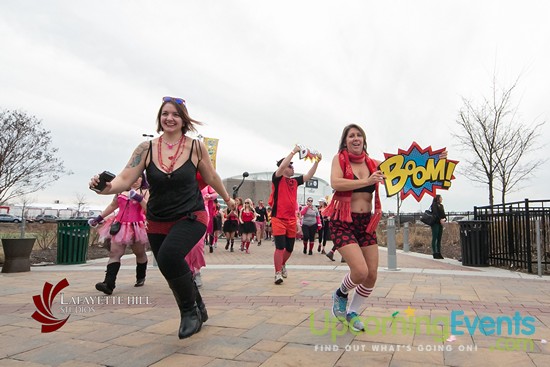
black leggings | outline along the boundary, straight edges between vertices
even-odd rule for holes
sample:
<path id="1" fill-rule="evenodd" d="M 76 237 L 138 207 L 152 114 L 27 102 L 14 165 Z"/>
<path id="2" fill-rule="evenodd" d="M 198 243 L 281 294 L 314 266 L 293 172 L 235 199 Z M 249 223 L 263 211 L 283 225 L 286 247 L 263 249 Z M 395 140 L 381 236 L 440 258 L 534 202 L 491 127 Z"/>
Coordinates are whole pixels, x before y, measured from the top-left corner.
<path id="1" fill-rule="evenodd" d="M 304 242 L 308 242 L 308 241 L 313 243 L 315 239 L 315 234 L 317 231 L 317 224 L 313 224 L 315 225 L 302 225 L 303 239 Z"/>
<path id="2" fill-rule="evenodd" d="M 327 240 L 331 239 L 330 238 L 330 230 L 329 223 L 328 221 L 324 223 L 322 228 L 318 231 L 319 237 L 319 244 L 322 244 L 324 247 L 326 244 Z"/>
<path id="3" fill-rule="evenodd" d="M 178 278 L 190 272 L 191 271 L 185 259 L 187 255 L 198 242 L 206 232 L 206 226 L 198 221 L 185 219 L 176 222 L 167 235 L 151 233 L 148 236 L 149 242 L 159 268 L 166 280 L 170 280 Z"/>
<path id="4" fill-rule="evenodd" d="M 279 235 L 281 236 L 273 236 L 274 238 L 275 245 L 276 249 L 282 250 L 286 249 L 288 252 L 292 253 L 293 251 L 295 242 L 295 238 L 290 238 L 283 235 Z"/>

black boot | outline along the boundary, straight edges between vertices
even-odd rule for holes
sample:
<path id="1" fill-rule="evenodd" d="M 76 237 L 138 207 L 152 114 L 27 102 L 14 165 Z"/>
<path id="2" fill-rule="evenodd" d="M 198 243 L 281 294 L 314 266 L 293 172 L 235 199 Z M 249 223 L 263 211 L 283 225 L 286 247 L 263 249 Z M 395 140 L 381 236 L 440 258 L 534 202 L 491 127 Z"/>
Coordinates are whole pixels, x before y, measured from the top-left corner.
<path id="1" fill-rule="evenodd" d="M 114 262 L 107 265 L 106 273 L 104 281 L 96 284 L 95 287 L 97 290 L 102 292 L 108 295 L 112 294 L 115 287 L 116 279 L 118 272 L 120 268 L 121 264 L 120 262 Z"/>
<path id="2" fill-rule="evenodd" d="M 145 279 L 146 277 L 147 261 L 144 263 L 137 263 L 136 266 L 136 282 L 134 286 L 136 287 L 140 287 L 144 285 Z"/>
<path id="3" fill-rule="evenodd" d="M 198 308 L 200 312 L 201 320 L 202 324 L 208 320 L 208 315 L 205 304 L 204 303 L 202 299 L 202 297 L 196 283 L 194 283 L 195 287 L 196 297 L 196 303 Z"/>
<path id="4" fill-rule="evenodd" d="M 195 285 L 193 281 L 191 271 L 183 276 L 173 279 L 167 281 L 173 293 L 179 308 L 181 317 L 178 335 L 180 339 L 186 338 L 196 333 L 200 330 L 202 325 L 200 313 L 195 301 L 196 297 Z"/>

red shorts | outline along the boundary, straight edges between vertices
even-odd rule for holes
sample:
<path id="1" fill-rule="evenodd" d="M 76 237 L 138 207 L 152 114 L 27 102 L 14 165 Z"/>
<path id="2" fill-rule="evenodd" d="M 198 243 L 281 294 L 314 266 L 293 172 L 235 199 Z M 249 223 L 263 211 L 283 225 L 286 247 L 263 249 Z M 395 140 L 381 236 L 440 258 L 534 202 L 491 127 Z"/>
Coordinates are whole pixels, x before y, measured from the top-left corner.
<path id="1" fill-rule="evenodd" d="M 352 218 L 352 222 L 345 222 L 338 220 L 330 220 L 330 225 L 331 239 L 336 247 L 339 248 L 352 243 L 357 243 L 360 247 L 364 247 L 377 244 L 377 240 L 376 233 L 370 234 L 366 232 L 369 223 L 371 218 L 371 213 L 351 213 Z"/>
<path id="2" fill-rule="evenodd" d="M 297 222 L 295 218 L 291 219 L 282 219 L 273 217 L 271 221 L 272 229 L 272 236 L 285 236 L 289 238 L 296 238 L 296 230 Z"/>
<path id="3" fill-rule="evenodd" d="M 257 231 L 264 231 L 265 229 L 265 222 L 260 222 L 256 221 L 255 223 Z"/>

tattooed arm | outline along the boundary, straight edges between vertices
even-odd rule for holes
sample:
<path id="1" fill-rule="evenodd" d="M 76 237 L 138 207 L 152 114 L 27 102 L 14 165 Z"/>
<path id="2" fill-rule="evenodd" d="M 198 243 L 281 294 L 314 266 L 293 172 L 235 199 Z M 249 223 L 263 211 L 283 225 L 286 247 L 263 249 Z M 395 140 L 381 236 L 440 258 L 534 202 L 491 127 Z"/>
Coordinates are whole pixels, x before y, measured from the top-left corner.
<path id="1" fill-rule="evenodd" d="M 149 146 L 149 141 L 144 141 L 134 151 L 128 163 L 122 171 L 109 183 L 107 185 L 106 189 L 101 192 L 101 194 L 113 194 L 120 193 L 130 188 L 131 186 L 138 178 L 145 169 L 145 160 Z M 150 160 L 151 156 L 146 159 Z"/>

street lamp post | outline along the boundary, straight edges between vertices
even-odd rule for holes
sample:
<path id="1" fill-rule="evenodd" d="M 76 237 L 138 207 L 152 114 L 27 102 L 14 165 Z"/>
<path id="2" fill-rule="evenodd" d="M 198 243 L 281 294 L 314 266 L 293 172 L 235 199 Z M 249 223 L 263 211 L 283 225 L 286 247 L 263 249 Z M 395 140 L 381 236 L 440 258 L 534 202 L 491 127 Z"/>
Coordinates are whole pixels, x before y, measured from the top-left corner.
<path id="1" fill-rule="evenodd" d="M 236 199 L 238 195 L 238 192 L 241 186 L 243 185 L 245 178 L 249 176 L 249 173 L 245 171 L 244 173 L 243 171 L 242 177 L 243 177 L 239 185 L 237 187 L 236 185 L 232 187 L 233 192 L 232 197 L 233 195 L 233 199 Z"/>

